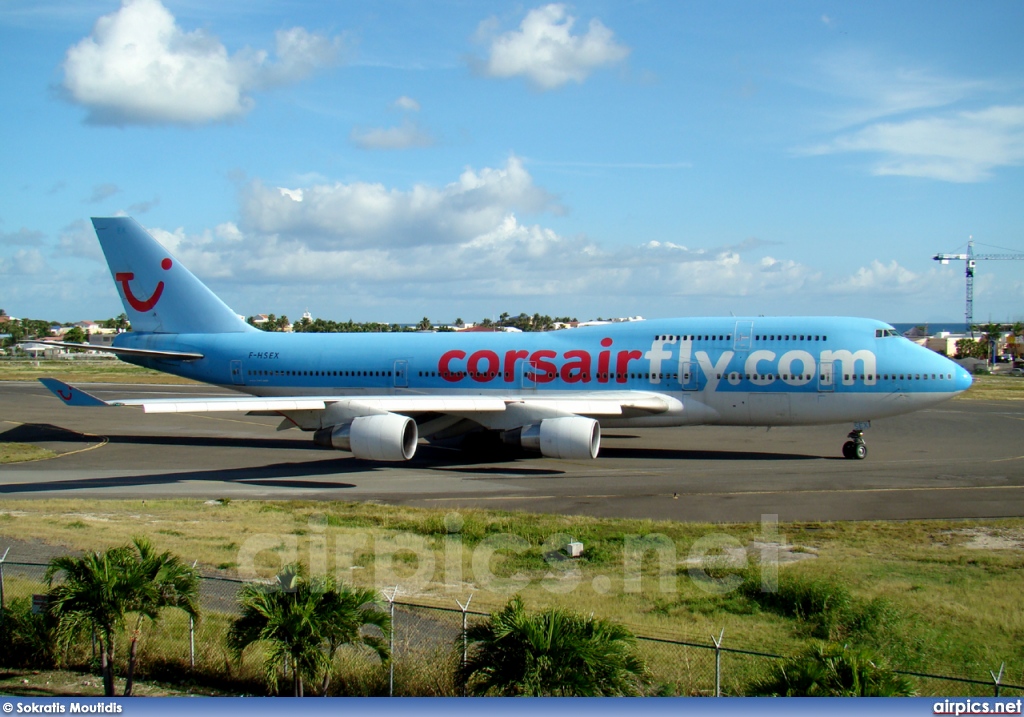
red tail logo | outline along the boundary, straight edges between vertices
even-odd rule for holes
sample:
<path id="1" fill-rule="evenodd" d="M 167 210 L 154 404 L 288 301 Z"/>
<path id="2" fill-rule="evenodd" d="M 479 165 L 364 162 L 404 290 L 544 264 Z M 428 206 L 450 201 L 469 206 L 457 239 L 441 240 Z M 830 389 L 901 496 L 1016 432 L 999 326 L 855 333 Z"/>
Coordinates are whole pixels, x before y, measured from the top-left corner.
<path id="1" fill-rule="evenodd" d="M 56 394 L 66 402 L 70 401 L 73 397 L 73 393 L 70 389 L 65 396 L 64 390 L 58 389 Z"/>
<path id="2" fill-rule="evenodd" d="M 134 278 L 134 272 L 120 272 L 115 274 L 115 280 L 120 283 L 125 297 L 131 307 L 140 312 L 147 312 L 154 308 L 162 295 L 164 287 L 164 281 L 159 281 L 152 295 L 147 299 L 143 300 L 135 297 L 129 284 Z M 169 270 L 173 264 L 170 258 L 164 258 L 161 263 L 161 268 L 165 270 Z"/>

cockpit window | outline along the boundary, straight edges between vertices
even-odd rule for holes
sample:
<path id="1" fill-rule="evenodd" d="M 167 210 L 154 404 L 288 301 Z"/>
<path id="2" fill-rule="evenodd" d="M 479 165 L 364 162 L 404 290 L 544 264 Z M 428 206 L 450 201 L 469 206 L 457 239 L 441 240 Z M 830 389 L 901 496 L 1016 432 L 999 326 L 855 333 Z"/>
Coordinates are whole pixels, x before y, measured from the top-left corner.
<path id="1" fill-rule="evenodd" d="M 875 338 L 894 337 L 899 335 L 895 329 L 890 328 L 888 329 L 876 329 L 875 334 Z"/>

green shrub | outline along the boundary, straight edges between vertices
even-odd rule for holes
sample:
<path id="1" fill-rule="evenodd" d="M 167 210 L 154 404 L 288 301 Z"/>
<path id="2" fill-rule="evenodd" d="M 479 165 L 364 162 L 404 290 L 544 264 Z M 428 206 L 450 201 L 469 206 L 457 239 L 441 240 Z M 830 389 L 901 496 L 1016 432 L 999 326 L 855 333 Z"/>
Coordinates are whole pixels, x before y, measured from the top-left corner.
<path id="1" fill-rule="evenodd" d="M 870 696 L 881 697 L 910 696 L 914 694 L 914 689 L 908 678 L 893 671 L 882 657 L 864 648 L 856 649 L 833 643 L 824 643 L 815 645 L 799 656 L 773 664 L 767 675 L 750 683 L 746 693 L 751 696 L 865 697 Z"/>
<path id="2" fill-rule="evenodd" d="M 55 639 L 55 620 L 46 613 L 36 614 L 32 612 L 30 598 L 15 598 L 4 608 L 2 617 L 3 621 L 0 630 L 0 663 L 6 667 L 22 668 L 27 667 L 42 669 L 53 667 L 56 662 Z"/>
<path id="3" fill-rule="evenodd" d="M 778 584 L 776 591 L 763 591 L 759 573 L 755 571 L 749 571 L 740 586 L 741 593 L 764 609 L 786 617 L 801 620 L 811 636 L 823 639 L 840 639 L 848 630 L 853 611 L 853 599 L 847 587 L 835 577 L 817 577 L 809 578 L 796 574 L 783 573 L 779 575 Z"/>

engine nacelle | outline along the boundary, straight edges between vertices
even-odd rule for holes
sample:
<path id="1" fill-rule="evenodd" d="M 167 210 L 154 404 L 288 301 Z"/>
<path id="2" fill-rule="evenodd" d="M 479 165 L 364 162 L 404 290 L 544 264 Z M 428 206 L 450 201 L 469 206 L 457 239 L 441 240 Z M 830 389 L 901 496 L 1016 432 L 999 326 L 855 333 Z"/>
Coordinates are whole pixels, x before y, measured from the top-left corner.
<path id="1" fill-rule="evenodd" d="M 537 451 L 547 457 L 561 459 L 593 459 L 597 457 L 600 447 L 600 425 L 596 420 L 579 416 L 542 419 L 539 424 L 533 424 L 511 431 L 503 432 L 502 437 L 506 443 L 518 443 L 523 449 Z"/>
<path id="2" fill-rule="evenodd" d="M 379 461 L 401 461 L 411 459 L 415 454 L 418 438 L 417 425 L 413 419 L 393 413 L 357 417 L 352 422 L 316 431 L 314 435 L 314 442 L 319 445 L 336 449 L 350 451 L 356 458 Z"/>

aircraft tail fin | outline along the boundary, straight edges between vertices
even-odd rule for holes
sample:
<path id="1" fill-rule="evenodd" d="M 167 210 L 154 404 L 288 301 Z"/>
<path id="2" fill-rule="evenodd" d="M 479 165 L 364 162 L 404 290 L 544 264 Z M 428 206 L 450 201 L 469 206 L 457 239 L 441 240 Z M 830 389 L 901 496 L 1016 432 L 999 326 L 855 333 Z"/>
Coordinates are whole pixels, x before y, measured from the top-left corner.
<path id="1" fill-rule="evenodd" d="M 134 331 L 161 333 L 236 333 L 256 330 L 244 321 L 178 261 L 137 222 L 129 217 L 92 218 L 93 225 Z"/>

